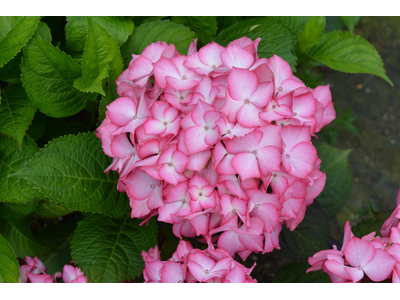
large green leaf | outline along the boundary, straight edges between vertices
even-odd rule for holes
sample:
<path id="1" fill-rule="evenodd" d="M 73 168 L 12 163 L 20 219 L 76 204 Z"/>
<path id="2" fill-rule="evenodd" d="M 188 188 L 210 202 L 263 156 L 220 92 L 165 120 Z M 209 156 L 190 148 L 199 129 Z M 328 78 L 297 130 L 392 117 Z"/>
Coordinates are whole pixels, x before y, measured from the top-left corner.
<path id="1" fill-rule="evenodd" d="M 320 195 L 316 198 L 327 214 L 329 218 L 333 218 L 342 208 L 349 198 L 352 186 L 352 176 L 348 160 L 348 156 L 352 150 L 341 150 L 324 143 L 313 142 L 317 150 L 318 156 L 321 160 L 321 171 L 326 173 L 326 183 L 324 188 Z"/>
<path id="2" fill-rule="evenodd" d="M 30 202 L 24 203 L 7 203 L 9 202 L 0 203 L 0 218 L 4 219 L 5 220 L 18 220 L 23 218 L 27 216 L 34 211 L 38 205 L 39 201 L 35 200 Z"/>
<path id="3" fill-rule="evenodd" d="M 323 272 L 322 270 L 306 273 L 306 270 L 311 267 L 307 262 L 303 261 L 296 261 L 283 266 L 279 268 L 274 277 L 273 283 L 330 283 L 331 281 L 327 273 Z"/>
<path id="4" fill-rule="evenodd" d="M 366 220 L 363 220 L 358 223 L 354 226 L 352 228 L 352 232 L 356 237 L 361 238 L 365 235 L 369 234 L 372 232 L 376 232 L 377 235 L 380 235 L 380 231 L 383 224 L 385 220 L 379 220 L 370 219 Z"/>
<path id="5" fill-rule="evenodd" d="M 186 27 L 180 24 L 173 23 L 168 20 L 156 20 L 156 21 L 145 23 L 136 28 L 125 44 L 121 47 L 121 51 L 125 67 L 127 67 L 132 58 L 132 54 L 141 54 L 146 47 L 152 43 L 159 41 L 163 41 L 169 44 L 175 44 L 177 51 L 184 55 L 187 53 L 190 44 L 196 37 L 195 33 L 191 31 Z"/>
<path id="6" fill-rule="evenodd" d="M 6 239 L 0 234 L 0 283 L 17 283 L 19 280 L 19 264 L 15 254 L 12 248 Z"/>
<path id="7" fill-rule="evenodd" d="M 312 18 L 306 23 L 304 27 L 304 31 L 300 31 L 298 39 L 299 39 L 299 43 L 298 47 L 300 51 L 301 52 L 306 53 L 307 50 L 311 47 L 317 44 L 318 44 L 318 39 L 320 36 L 324 31 L 326 22 L 326 18 L 322 16 L 317 16 Z"/>
<path id="8" fill-rule="evenodd" d="M 306 24 L 312 17 L 308 16 L 275 16 L 277 17 L 270 17 L 274 19 L 276 19 L 275 18 L 281 21 L 285 27 L 289 28 L 294 34 L 296 36 L 297 36 L 303 31 Z"/>
<path id="9" fill-rule="evenodd" d="M 382 60 L 376 49 L 366 40 L 360 36 L 356 36 L 349 32 L 332 31 L 321 36 L 317 45 L 309 49 L 308 55 L 313 59 L 335 70 L 351 73 L 364 73 L 376 75 L 386 80 L 389 84 L 393 86 L 393 84 L 386 74 L 384 69 Z"/>
<path id="10" fill-rule="evenodd" d="M 80 90 L 86 92 L 96 92 L 105 95 L 102 84 L 102 80 L 110 76 L 110 81 L 114 81 L 118 78 L 122 71 L 123 65 L 119 48 L 115 39 L 108 33 L 106 29 L 94 21 L 91 17 L 87 17 L 88 23 L 88 34 L 85 49 L 82 58 L 82 76 L 74 81 L 74 86 Z"/>
<path id="11" fill-rule="evenodd" d="M 17 145 L 16 141 L 9 137 L 0 134 L 0 202 L 15 202 L 24 203 L 32 201 L 32 199 L 41 199 L 45 197 L 43 196 L 22 178 L 8 177 L 11 174 L 25 169 L 28 165 L 29 161 L 39 150 L 34 142 L 28 137 L 24 137 L 21 150 Z"/>
<path id="12" fill-rule="evenodd" d="M 103 153 L 100 140 L 92 133 L 83 133 L 75 136 L 71 135 L 61 137 L 57 139 L 50 141 L 31 161 L 28 168 L 24 171 L 12 175 L 13 176 L 26 179 L 42 192 L 51 200 L 72 209 L 89 212 L 93 212 L 102 213 L 112 217 L 119 217 L 126 213 L 129 209 L 129 202 L 125 193 L 120 193 L 116 188 L 118 176 L 115 172 L 111 172 L 109 176 L 103 172 L 111 162 L 109 158 Z"/>
<path id="13" fill-rule="evenodd" d="M 307 206 L 304 220 L 291 232 L 286 226 L 283 226 L 280 236 L 280 244 L 281 250 L 275 250 L 276 254 L 281 256 L 299 260 L 305 260 L 312 256 L 319 251 L 329 248 L 329 223 L 327 215 L 317 201 L 313 201 L 315 202 L 309 206 Z"/>
<path id="14" fill-rule="evenodd" d="M 36 111 L 36 108 L 29 99 L 25 91 L 21 85 L 16 84 L 12 84 L 3 91 L 1 92 L 2 100 L 0 106 L 0 132 L 9 136 L 15 139 L 20 147 L 21 147 L 23 139 Z"/>
<path id="15" fill-rule="evenodd" d="M 131 219 L 128 215 L 123 218 L 117 219 L 112 219 L 96 214 L 92 214 L 86 216 L 83 220 L 79 222 L 71 244 L 72 257 L 75 262 L 81 269 L 91 282 L 119 282 L 132 279 L 141 274 L 144 268 L 144 262 L 141 256 L 142 250 L 147 251 L 157 243 L 157 224 L 154 219 L 149 222 L 148 226 L 139 226 L 141 220 L 135 219 Z"/>
<path id="16" fill-rule="evenodd" d="M 188 27 L 195 32 L 203 43 L 209 43 L 211 37 L 217 33 L 217 21 L 215 16 L 173 16 L 171 20 L 175 23 L 182 24 Z"/>
<path id="17" fill-rule="evenodd" d="M 40 256 L 46 253 L 51 253 L 57 250 L 56 248 L 50 247 L 42 243 L 34 237 L 32 232 L 29 226 L 28 220 L 26 218 L 19 220 L 6 220 L 0 219 L 0 233 L 7 239 L 14 251 L 18 258 L 25 258 L 26 255 L 30 257 Z"/>
<path id="18" fill-rule="evenodd" d="M 270 58 L 274 53 L 288 62 L 293 70 L 295 70 L 296 61 L 297 57 L 293 54 L 295 46 L 295 37 L 291 30 L 284 26 L 280 20 L 272 18 L 260 17 L 258 18 L 254 18 L 239 22 L 227 28 L 218 35 L 218 38 L 228 41 L 231 41 L 245 36 L 254 40 L 258 38 L 261 38 L 257 51 L 260 58 Z"/>
<path id="19" fill-rule="evenodd" d="M 2 16 L 0 19 L 0 68 L 15 56 L 33 35 L 37 27 L 41 17 L 28 16 L 30 17 L 16 16 Z"/>
<path id="20" fill-rule="evenodd" d="M 75 114 L 84 108 L 87 100 L 91 95 L 82 93 L 73 87 L 73 81 L 82 74 L 81 68 L 74 62 L 72 58 L 58 48 L 44 40 L 37 34 L 36 34 L 27 45 L 24 50 L 21 66 L 21 79 L 28 96 L 35 106 L 48 116 L 60 118 Z"/>
<path id="21" fill-rule="evenodd" d="M 79 51 L 84 51 L 88 33 L 88 22 L 86 17 L 80 16 L 67 16 L 67 24 L 65 27 L 67 47 L 68 50 Z M 123 45 L 131 34 L 132 34 L 134 27 L 133 21 L 127 18 L 104 16 L 92 16 L 91 19 L 106 29 L 109 34 L 113 36 L 119 46 Z"/>

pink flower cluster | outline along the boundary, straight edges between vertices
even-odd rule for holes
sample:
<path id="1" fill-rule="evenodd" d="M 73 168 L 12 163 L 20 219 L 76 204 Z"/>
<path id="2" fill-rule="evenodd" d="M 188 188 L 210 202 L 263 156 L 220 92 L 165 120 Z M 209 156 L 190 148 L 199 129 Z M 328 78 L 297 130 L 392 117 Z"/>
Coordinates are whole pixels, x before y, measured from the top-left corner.
<path id="1" fill-rule="evenodd" d="M 400 283 L 400 226 L 399 222 L 400 216 L 400 190 L 399 190 L 396 207 L 392 214 L 384 223 L 380 231 L 381 236 L 376 235 L 376 232 L 372 232 L 360 238 L 354 236 L 351 230 L 349 221 L 346 222 L 344 229 L 344 238 L 341 250 L 337 250 L 336 245 L 330 250 L 323 250 L 310 257 L 308 261 L 311 266 L 306 272 L 322 270 L 330 276 L 331 281 L 335 283 L 352 282 L 361 282 L 362 279 L 367 282 L 371 280 L 375 282 L 380 282 L 391 279 L 392 283 Z"/>
<path id="2" fill-rule="evenodd" d="M 147 252 L 143 251 L 142 256 L 145 262 L 145 268 L 143 274 L 146 283 L 181 283 L 185 282 L 190 283 L 198 282 L 209 283 L 256 283 L 257 280 L 251 278 L 250 274 L 256 264 L 251 268 L 247 268 L 233 259 L 225 249 L 219 248 L 210 250 L 208 249 L 204 250 L 194 249 L 189 241 L 181 240 L 171 258 L 166 261 L 161 261 L 158 246 L 152 248 Z"/>
<path id="3" fill-rule="evenodd" d="M 173 224 L 173 232 L 178 238 L 202 236 L 210 247 L 218 240 L 217 245 L 227 250 L 233 258 L 237 252 L 244 261 L 251 252 L 270 252 L 280 246 L 278 237 L 284 222 L 291 231 L 303 220 L 306 208 L 323 189 L 326 177 L 320 170 L 320 160 L 310 137 L 335 118 L 329 85 L 311 89 L 293 75 L 288 63 L 276 55 L 268 59 L 258 57 L 257 50 L 260 39 L 254 40 L 243 37 L 224 47 L 212 42 L 197 51 L 196 39 L 191 45 L 187 55 L 182 55 L 177 52 L 174 45 L 161 42 L 151 44 L 139 55 L 134 55 L 129 66 L 116 81 L 120 97 L 107 106 L 106 117 L 95 133 L 101 139 L 104 152 L 114 160 L 105 172 L 112 170 L 119 172 L 118 190 L 128 194 L 132 210 L 131 217 L 148 220 L 158 214 L 158 220 Z"/>
<path id="4" fill-rule="evenodd" d="M 80 268 L 73 267 L 72 265 L 65 265 L 62 272 L 57 272 L 54 274 L 52 276 L 46 273 L 47 269 L 40 259 L 35 256 L 33 259 L 28 256 L 26 256 L 25 260 L 26 264 L 19 267 L 20 276 L 19 283 L 56 283 L 58 278 L 62 278 L 64 283 L 87 283 L 87 279 L 81 271 Z"/>

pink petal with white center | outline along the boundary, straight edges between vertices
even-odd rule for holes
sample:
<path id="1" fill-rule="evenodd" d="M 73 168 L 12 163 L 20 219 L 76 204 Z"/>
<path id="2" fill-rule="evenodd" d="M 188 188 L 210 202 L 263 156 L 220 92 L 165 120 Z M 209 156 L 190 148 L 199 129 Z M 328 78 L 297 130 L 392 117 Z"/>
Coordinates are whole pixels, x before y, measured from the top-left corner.
<path id="1" fill-rule="evenodd" d="M 238 266 L 233 266 L 235 267 L 231 269 L 225 277 L 225 282 L 234 283 L 244 283 L 245 281 L 245 275 L 246 275 L 244 270 Z"/>
<path id="2" fill-rule="evenodd" d="M 294 97 L 293 102 L 293 114 L 296 118 L 296 116 L 303 118 L 307 118 L 312 117 L 314 113 L 316 108 L 316 99 L 314 98 L 312 93 L 307 93 L 302 95 Z"/>
<path id="3" fill-rule="evenodd" d="M 204 213 L 204 211 L 199 211 L 201 212 L 192 213 L 192 214 L 188 216 L 188 219 L 194 229 L 197 236 L 204 235 L 202 236 L 207 236 L 209 233 L 209 225 L 208 227 L 210 215 L 209 213 Z"/>
<path id="4" fill-rule="evenodd" d="M 108 115 L 113 124 L 117 125 L 118 126 L 123 126 L 127 124 L 132 121 L 132 120 L 137 113 L 137 107 L 134 101 L 129 98 L 125 97 L 121 97 L 113 101 L 111 104 L 107 105 L 107 109 Z"/>
<path id="5" fill-rule="evenodd" d="M 244 69 L 233 68 L 228 77 L 228 90 L 231 97 L 235 100 L 240 101 L 249 100 L 256 91 L 258 87 L 258 83 L 256 75 L 252 72 L 248 70 Z"/>
<path id="6" fill-rule="evenodd" d="M 162 88 L 166 88 L 167 81 L 166 80 L 166 76 L 171 77 L 180 78 L 181 76 L 178 69 L 174 63 L 168 59 L 166 58 L 160 58 L 157 62 L 153 64 L 154 70 L 154 75 L 158 85 Z"/>
<path id="7" fill-rule="evenodd" d="M 306 142 L 310 142 L 311 141 L 311 137 L 308 129 L 305 127 L 289 125 L 288 126 L 284 126 L 281 131 L 281 135 L 283 142 L 285 146 L 285 151 L 288 152 L 296 145 L 300 143 Z"/>
<path id="8" fill-rule="evenodd" d="M 224 65 L 231 69 L 234 67 L 243 69 L 247 69 L 253 64 L 254 60 L 254 58 L 252 54 L 246 50 L 243 49 L 239 46 L 232 44 L 227 46 L 225 50 L 221 52 L 220 56 L 222 61 Z"/>
<path id="9" fill-rule="evenodd" d="M 153 63 L 160 59 L 161 56 L 165 50 L 168 46 L 165 42 L 159 41 L 160 42 L 156 42 L 149 45 L 144 49 L 141 55 L 142 57 L 146 57 L 147 58 Z"/>
<path id="10" fill-rule="evenodd" d="M 372 261 L 375 255 L 375 248 L 370 243 L 356 237 L 352 237 L 347 244 L 344 250 L 344 254 L 348 263 L 354 267 L 363 267 Z"/>
<path id="11" fill-rule="evenodd" d="M 323 106 L 325 108 L 331 104 L 332 102 L 332 95 L 330 90 L 329 85 L 325 86 L 319 86 L 315 88 L 312 92 L 313 96 L 317 99 L 317 101 L 321 103 Z"/>
<path id="12" fill-rule="evenodd" d="M 194 123 L 198 126 L 205 126 L 206 124 L 205 118 L 205 114 L 210 111 L 216 113 L 211 105 L 203 101 L 199 101 L 196 105 L 194 109 L 191 114 L 191 117 Z M 218 118 L 217 121 L 219 118 L 218 116 Z"/>
<path id="13" fill-rule="evenodd" d="M 346 280 L 352 280 L 352 278 L 348 272 L 347 273 L 346 269 L 354 269 L 348 267 L 344 265 L 344 260 L 342 256 L 343 255 L 329 254 L 327 256 L 327 260 L 324 265 L 323 263 L 322 269 L 324 270 L 325 268 L 329 271 L 327 272 L 330 276 L 332 278 L 329 272 L 331 272 L 332 273 L 339 277 L 344 279 L 344 280 L 340 282 L 344 282 Z M 355 274 L 354 273 L 355 277 L 360 276 L 360 274 L 358 271 L 359 274 Z M 362 274 L 363 277 L 363 272 L 360 270 Z"/>
<path id="14" fill-rule="evenodd" d="M 146 282 L 161 282 L 161 271 L 164 266 L 164 262 L 160 261 L 161 260 L 157 260 L 150 262 L 146 262 L 145 265 L 144 274 L 145 272 L 149 280 Z"/>
<path id="15" fill-rule="evenodd" d="M 263 254 L 268 252 L 272 252 L 275 249 L 280 249 L 279 242 L 279 235 L 281 231 L 282 227 L 283 226 L 279 223 L 278 222 L 277 228 L 271 233 L 264 232 L 265 241 L 264 245 Z"/>
<path id="16" fill-rule="evenodd" d="M 263 125 L 263 121 L 261 121 L 258 117 L 259 113 L 263 112 L 262 108 L 260 108 L 256 106 L 251 103 L 245 103 L 239 110 L 237 114 L 237 119 L 240 125 L 241 125 L 248 128 L 252 128 L 256 127 L 261 126 Z"/>
<path id="17" fill-rule="evenodd" d="M 286 152 L 286 148 L 281 160 L 284 164 L 285 168 L 287 168 L 287 164 L 291 165 L 290 166 L 289 174 L 302 178 L 306 177 L 313 169 L 317 159 L 317 152 L 315 148 L 312 144 L 308 143 L 300 143 L 295 146 L 291 149 L 289 153 Z"/>
<path id="18" fill-rule="evenodd" d="M 375 249 L 375 255 L 371 262 L 364 266 L 363 270 L 368 277 L 372 280 L 376 282 L 384 281 L 386 279 L 390 276 L 396 263 L 396 259 L 389 254 L 385 251 L 381 249 Z"/>
<path id="19" fill-rule="evenodd" d="M 173 224 L 173 220 L 171 216 L 171 215 L 175 215 L 177 212 L 181 210 L 183 206 L 183 202 L 181 201 L 175 201 L 177 202 L 168 203 L 164 203 L 164 206 L 158 208 L 158 216 L 157 220 L 160 221 L 167 223 Z M 189 212 L 190 214 L 190 208 L 189 210 L 188 214 Z"/>
<path id="20" fill-rule="evenodd" d="M 274 88 L 273 84 L 269 83 L 262 83 L 258 85 L 257 89 L 253 94 L 249 100 L 255 105 L 258 107 L 263 108 L 269 103 L 271 99 L 273 94 Z"/>
<path id="21" fill-rule="evenodd" d="M 141 199 L 139 200 L 146 199 L 152 193 L 154 189 L 161 189 L 161 182 L 153 178 L 144 172 L 137 169 L 125 177 L 123 181 L 127 189 L 128 195 L 136 199 Z"/>
<path id="22" fill-rule="evenodd" d="M 239 238 L 239 234 L 231 230 L 227 230 L 220 235 L 217 244 L 218 248 L 222 248 L 228 251 L 233 258 L 237 252 L 243 251 L 247 249 L 240 241 Z"/>
<path id="23" fill-rule="evenodd" d="M 281 152 L 277 147 L 273 146 L 267 146 L 257 150 L 257 155 L 256 155 L 258 162 L 260 171 L 263 176 L 266 176 L 271 172 L 279 170 L 281 162 Z"/>
<path id="24" fill-rule="evenodd" d="M 189 46 L 189 47 L 187 55 L 188 56 L 192 55 L 192 54 L 197 52 L 197 40 L 199 39 L 196 39 L 198 38 L 194 39 L 192 43 Z"/>
<path id="25" fill-rule="evenodd" d="M 275 96 L 277 99 L 285 96 L 290 93 L 294 91 L 300 90 L 303 92 L 301 93 L 307 92 L 307 89 L 304 84 L 304 83 L 296 81 L 298 80 L 287 79 L 281 83 L 281 85 L 277 90 L 275 85 L 275 91 L 279 91 L 275 94 Z"/>
<path id="26" fill-rule="evenodd" d="M 199 252 L 195 252 L 188 255 L 188 259 L 187 266 L 191 274 L 200 282 L 202 282 L 206 280 L 212 278 L 208 278 L 208 274 L 211 272 L 215 265 L 215 262 L 209 257 L 203 253 Z"/>
<path id="27" fill-rule="evenodd" d="M 187 169 L 199 172 L 204 168 L 208 161 L 211 156 L 211 152 L 210 150 L 207 150 L 199 152 L 193 154 L 189 156 L 189 160 L 186 166 L 186 170 Z"/>
<path id="28" fill-rule="evenodd" d="M 259 165 L 256 156 L 252 153 L 248 153 L 243 152 L 243 153 L 236 154 L 234 158 L 232 160 L 232 165 L 235 170 L 240 176 L 241 180 L 245 180 L 248 178 L 259 178 L 261 175 L 259 169 Z"/>
<path id="29" fill-rule="evenodd" d="M 209 146 L 205 141 L 205 137 L 207 133 L 207 132 L 204 128 L 197 126 L 193 126 L 188 129 L 184 134 L 184 140 L 188 153 L 188 155 L 206 150 L 206 149 L 210 148 L 210 144 Z"/>
<path id="30" fill-rule="evenodd" d="M 187 75 L 183 75 L 179 77 L 165 76 L 166 81 L 170 86 L 176 90 L 186 90 L 191 89 L 198 85 L 198 81 L 193 79 L 189 79 L 185 76 Z"/>
<path id="31" fill-rule="evenodd" d="M 129 70 L 128 79 L 132 81 L 137 85 L 141 87 L 142 87 L 146 86 L 147 82 L 148 82 L 149 78 L 153 71 L 153 66 L 152 61 L 147 58 L 142 56 L 138 58 L 129 66 Z"/>
<path id="32" fill-rule="evenodd" d="M 221 52 L 225 50 L 225 48 L 214 42 L 211 42 L 199 50 L 199 58 L 201 62 L 210 67 L 211 71 L 222 65 L 222 61 L 220 56 Z"/>
<path id="33" fill-rule="evenodd" d="M 162 166 L 158 171 L 158 172 L 160 176 L 165 182 L 175 185 L 181 182 L 183 182 L 187 180 L 187 179 L 184 175 L 179 173 L 175 170 L 173 166 Z"/>
<path id="34" fill-rule="evenodd" d="M 226 175 L 233 175 L 237 174 L 237 172 L 234 168 L 232 164 L 232 159 L 233 159 L 235 155 L 234 155 L 227 153 L 218 165 L 216 171 L 221 174 Z"/>
<path id="35" fill-rule="evenodd" d="M 168 261 L 166 262 L 165 262 L 164 266 L 161 270 L 161 282 L 164 283 L 183 283 L 185 279 L 185 273 L 186 267 L 183 266 L 180 262 Z"/>
<path id="36" fill-rule="evenodd" d="M 252 152 L 257 149 L 263 137 L 263 136 L 262 132 L 258 131 L 254 131 L 241 138 L 236 137 L 231 140 L 226 142 L 226 148 L 229 153 L 234 154 L 238 154 L 244 152 Z"/>
<path id="37" fill-rule="evenodd" d="M 121 135 L 114 136 L 111 142 L 111 150 L 116 157 L 124 158 L 135 154 L 135 150 L 128 138 L 126 134 L 119 134 Z"/>
<path id="38" fill-rule="evenodd" d="M 277 55 L 273 55 L 268 61 L 268 66 L 272 72 L 274 76 L 274 80 L 276 88 L 274 93 L 278 93 L 278 89 L 281 85 L 281 83 L 287 79 L 292 79 L 293 77 L 292 71 L 289 64 L 284 60 L 278 56 Z"/>
<path id="39" fill-rule="evenodd" d="M 249 235 L 239 234 L 239 239 L 240 241 L 246 248 L 252 252 L 258 253 L 263 251 L 263 241 L 264 237 L 261 235 L 257 236 L 253 235 Z"/>
<path id="40" fill-rule="evenodd" d="M 212 71 L 214 71 L 212 69 L 200 61 L 198 52 L 196 52 L 187 57 L 187 58 L 184 63 L 185 66 L 195 71 L 199 74 L 203 75 L 207 75 Z"/>
<path id="41" fill-rule="evenodd" d="M 187 163 L 189 162 L 189 158 L 182 152 L 178 150 L 176 150 L 172 155 L 172 157 L 171 162 L 172 162 L 175 169 L 178 173 L 183 173 L 186 168 Z"/>
<path id="42" fill-rule="evenodd" d="M 51 275 L 47 274 L 42 274 L 40 275 L 36 274 L 32 274 L 28 272 L 26 274 L 29 279 L 31 282 L 32 283 L 54 283 L 52 278 Z"/>
<path id="43" fill-rule="evenodd" d="M 226 99 L 224 104 L 221 108 L 220 111 L 227 117 L 228 117 L 230 123 L 236 123 L 237 119 L 237 113 L 242 106 L 244 105 L 244 101 L 237 101 L 231 98 L 229 91 L 226 91 Z"/>
<path id="44" fill-rule="evenodd" d="M 174 107 L 179 110 L 181 110 L 182 106 L 185 104 L 190 102 L 193 94 L 191 89 L 187 90 L 180 90 L 176 91 L 171 87 L 167 85 L 167 86 L 164 92 L 165 100 Z"/>

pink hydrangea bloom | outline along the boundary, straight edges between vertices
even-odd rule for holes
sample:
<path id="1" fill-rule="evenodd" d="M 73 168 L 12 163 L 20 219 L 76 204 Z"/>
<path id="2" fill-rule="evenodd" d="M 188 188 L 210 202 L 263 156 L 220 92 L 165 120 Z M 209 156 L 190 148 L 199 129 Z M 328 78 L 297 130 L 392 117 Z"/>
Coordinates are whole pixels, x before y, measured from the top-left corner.
<path id="1" fill-rule="evenodd" d="M 140 54 L 134 54 L 128 68 L 116 81 L 119 98 L 107 106 L 106 117 L 97 130 L 105 154 L 113 158 L 113 162 L 105 171 L 116 171 L 119 175 L 117 189 L 129 196 L 132 218 L 144 219 L 143 224 L 155 215 L 161 221 L 172 224 L 173 233 L 179 238 L 199 236 L 210 250 L 216 245 L 227 254 L 225 261 L 215 260 L 209 252 L 193 252 L 183 268 L 176 262 L 147 261 L 144 274 L 147 282 L 201 281 L 206 282 L 249 282 L 247 271 L 236 267 L 226 267 L 224 263 L 237 253 L 244 259 L 254 252 L 269 252 L 279 248 L 279 237 L 283 224 L 293 231 L 303 219 L 307 208 L 324 188 L 326 176 L 320 169 L 320 160 L 311 140 L 312 135 L 334 119 L 335 115 L 329 85 L 311 89 L 293 75 L 290 65 L 277 55 L 268 58 L 258 58 L 257 49 L 260 41 L 243 37 L 231 42 L 225 47 L 213 42 L 197 50 L 197 40 L 192 43 L 186 56 L 177 52 L 174 45 L 161 42 L 151 44 Z"/>

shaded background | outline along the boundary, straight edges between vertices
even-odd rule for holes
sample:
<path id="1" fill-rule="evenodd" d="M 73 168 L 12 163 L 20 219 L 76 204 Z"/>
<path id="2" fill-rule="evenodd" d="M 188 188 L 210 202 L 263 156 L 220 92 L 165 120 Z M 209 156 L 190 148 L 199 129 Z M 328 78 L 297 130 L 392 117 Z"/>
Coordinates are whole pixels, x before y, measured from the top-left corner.
<path id="1" fill-rule="evenodd" d="M 331 221 L 331 232 L 333 243 L 342 244 L 344 222 L 348 219 L 353 226 L 363 219 L 369 218 L 371 208 L 377 211 L 393 210 L 396 203 L 396 198 L 400 185 L 400 17 L 362 17 L 354 30 L 354 35 L 359 35 L 368 40 L 377 50 L 383 61 L 386 73 L 393 83 L 393 88 L 385 81 L 377 76 L 364 74 L 351 74 L 335 71 L 326 67 L 318 68 L 323 76 L 318 85 L 330 84 L 333 102 L 338 116 L 342 117 L 347 114 L 355 119 L 351 123 L 357 131 L 347 129 L 337 121 L 325 127 L 325 135 L 319 133 L 319 139 L 326 142 L 333 142 L 331 131 L 336 131 L 337 137 L 333 145 L 342 150 L 353 149 L 348 158 L 353 176 L 353 184 L 350 198 L 336 218 Z M 257 262 L 256 268 L 252 271 L 252 276 L 260 282 L 272 282 L 276 271 L 282 266 L 293 261 L 276 256 L 276 249 L 273 253 L 262 255 L 251 255 L 246 262 L 247 267 Z M 327 26 L 335 26 L 335 18 L 327 17 Z"/>

